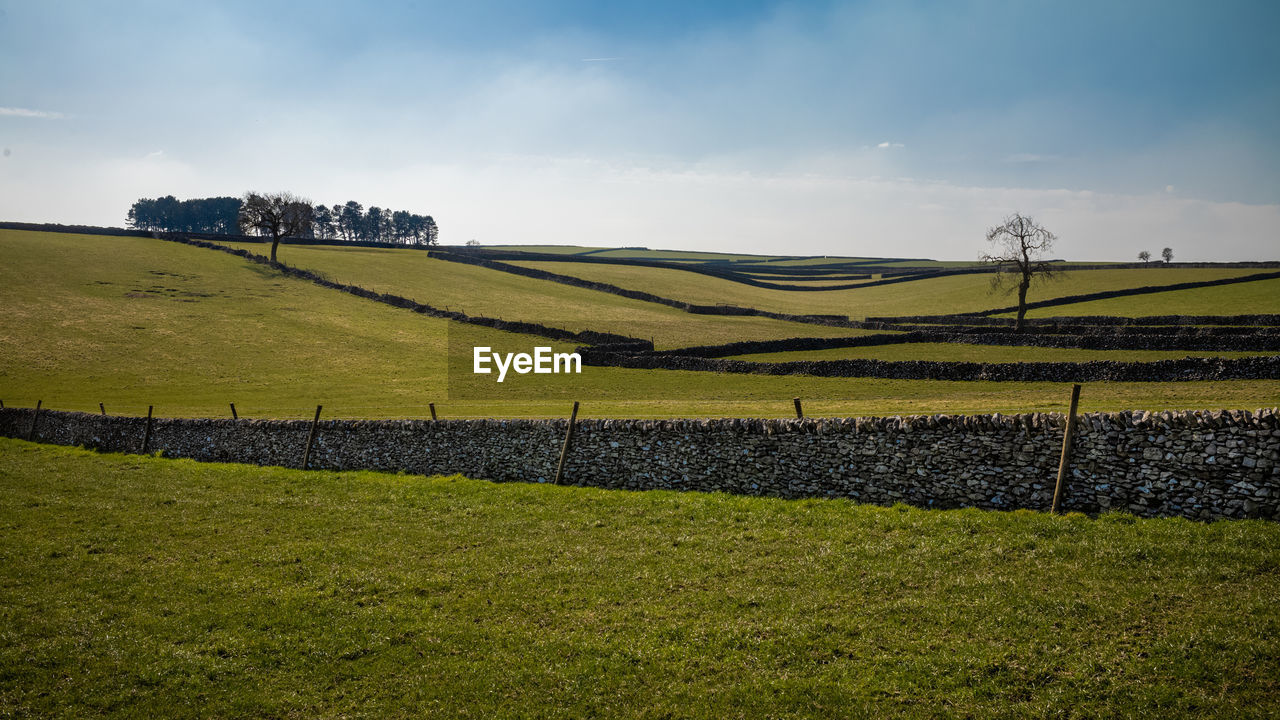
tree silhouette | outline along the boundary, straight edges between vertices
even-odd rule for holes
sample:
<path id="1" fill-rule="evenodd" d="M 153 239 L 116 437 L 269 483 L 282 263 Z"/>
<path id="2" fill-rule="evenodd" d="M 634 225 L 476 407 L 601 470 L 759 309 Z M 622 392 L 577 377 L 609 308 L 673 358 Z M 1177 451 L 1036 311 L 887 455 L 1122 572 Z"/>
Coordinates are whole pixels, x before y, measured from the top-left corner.
<path id="1" fill-rule="evenodd" d="M 242 231 L 256 230 L 260 235 L 270 235 L 272 239 L 270 262 L 277 263 L 277 249 L 281 238 L 306 236 L 310 233 L 312 218 L 311 202 L 288 193 L 263 194 L 248 192 L 243 199 L 239 217 L 239 225 Z"/>
<path id="2" fill-rule="evenodd" d="M 1034 281 L 1049 279 L 1059 274 L 1048 261 L 1041 258 L 1051 249 L 1056 236 L 1031 218 L 1018 213 L 1006 217 L 1001 224 L 989 229 L 985 239 L 995 247 L 994 252 L 981 255 L 981 261 L 995 265 L 996 270 L 991 283 L 992 292 L 1002 288 L 1007 292 L 1018 291 L 1018 306 L 1015 331 L 1021 331 L 1024 323 L 1027 292 Z"/>

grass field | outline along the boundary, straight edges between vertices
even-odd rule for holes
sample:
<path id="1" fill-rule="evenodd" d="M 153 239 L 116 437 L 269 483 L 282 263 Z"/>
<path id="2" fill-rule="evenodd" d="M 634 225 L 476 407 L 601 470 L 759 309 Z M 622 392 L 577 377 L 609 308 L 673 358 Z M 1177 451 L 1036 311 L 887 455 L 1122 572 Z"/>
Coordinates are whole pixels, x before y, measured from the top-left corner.
<path id="1" fill-rule="evenodd" d="M 627 492 L 366 473 L 310 472 L 109 455 L 2 439 L 0 443 L 0 635 L 0 705 L 13 717 L 386 717 L 390 716 L 565 717 L 1147 717 L 1267 717 L 1280 701 L 1280 606 L 1280 526 L 1255 520 L 1200 524 L 1176 520 L 872 507 L 831 500 L 787 501 L 699 493 Z"/>
<path id="2" fill-rule="evenodd" d="M 802 397 L 808 415 L 821 416 L 1041 411 L 1063 410 L 1070 389 L 1062 384 L 918 381 L 759 376 L 589 367 L 575 376 L 524 376 L 498 386 L 489 377 L 447 372 L 448 361 L 464 364 L 471 345 L 528 350 L 535 344 L 569 350 L 567 345 L 433 319 L 277 275 L 266 268 L 223 253 L 149 239 L 0 231 L 0 304 L 0 401 L 11 406 L 97 411 L 101 401 L 112 414 L 145 415 L 149 404 L 163 417 L 223 417 L 232 401 L 246 417 L 307 417 L 322 403 L 326 417 L 425 417 L 432 402 L 444 417 L 562 417 L 574 400 L 582 401 L 584 417 L 782 417 L 792 413 L 790 398 Z M 1080 404 L 1083 411 L 1183 408 L 1255 408 L 1280 395 L 1280 381 L 1169 383 L 1095 383 L 1087 386 Z"/>
<path id="3" fill-rule="evenodd" d="M 1276 352 L 1091 350 L 1066 348 L 1046 348 L 1011 346 L 976 345 L 956 343 L 905 343 L 895 345 L 765 353 L 734 356 L 729 359 L 769 362 L 783 362 L 797 360 L 873 359 L 886 360 L 921 360 L 975 362 L 1084 362 L 1109 360 L 1126 362 L 1177 359 L 1188 357 L 1242 357 L 1280 354 Z"/>
<path id="4" fill-rule="evenodd" d="M 605 248 L 578 246 L 518 245 L 485 245 L 484 250 L 563 254 L 568 255 L 587 255 L 594 257 L 632 258 L 639 259 L 669 261 L 747 261 L 752 262 L 779 259 L 781 256 L 773 256 L 676 250 L 651 249 Z"/>
<path id="5" fill-rule="evenodd" d="M 1079 316 L 1084 315 L 1117 315 L 1132 316 L 1180 314 L 1193 315 L 1204 314 L 1225 315 L 1248 314 L 1280 314 L 1280 278 L 1220 286 L 1173 291 L 1076 303 L 1030 310 L 1027 317 Z"/>
<path id="6" fill-rule="evenodd" d="M 319 246 L 284 247 L 279 259 L 296 267 L 317 270 L 337 281 L 409 297 L 437 307 L 445 307 L 472 315 L 534 322 L 575 330 L 594 329 L 653 340 L 658 347 L 667 348 L 744 339 L 772 339 L 801 336 L 839 336 L 860 334 L 864 331 L 785 322 L 767 318 L 694 315 L 666 306 L 474 266 L 429 258 L 423 251 Z M 227 243 L 262 253 L 262 244 Z"/>
<path id="7" fill-rule="evenodd" d="M 674 269 L 599 264 L 552 262 L 518 262 L 514 264 L 616 285 L 697 304 L 723 303 L 796 314 L 839 314 L 853 317 L 940 314 L 981 311 L 1016 303 L 1008 295 L 990 293 L 990 276 L 982 274 L 948 276 L 873 287 L 831 291 L 794 291 L 762 289 L 726 280 Z M 1032 291 L 1028 298 L 1032 301 L 1071 295 L 1147 285 L 1158 285 L 1232 277 L 1257 273 L 1255 268 L 1151 268 L 1145 269 L 1094 270 L 1073 271 Z M 1132 315 L 1123 308 L 1123 299 L 1116 309 L 1120 315 Z"/>

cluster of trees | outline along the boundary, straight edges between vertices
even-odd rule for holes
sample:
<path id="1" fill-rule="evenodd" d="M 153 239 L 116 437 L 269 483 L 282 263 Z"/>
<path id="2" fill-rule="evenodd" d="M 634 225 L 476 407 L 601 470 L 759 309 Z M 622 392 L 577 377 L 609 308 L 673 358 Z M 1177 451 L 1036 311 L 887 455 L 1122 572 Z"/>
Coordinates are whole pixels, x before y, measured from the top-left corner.
<path id="1" fill-rule="evenodd" d="M 349 201 L 344 204 L 327 207 L 323 204 L 315 206 L 312 213 L 312 232 L 316 238 L 398 243 L 412 245 L 419 244 L 438 244 L 438 229 L 432 217 L 371 206 L 366 210 L 357 201 Z"/>
<path id="2" fill-rule="evenodd" d="M 1167 247 L 1161 251 L 1161 255 L 1164 262 L 1167 263 L 1171 262 L 1173 258 L 1173 252 L 1171 248 Z M 1144 250 L 1138 253 L 1138 259 L 1145 263 L 1150 262 L 1152 257 L 1150 252 Z"/>
<path id="3" fill-rule="evenodd" d="M 180 201 L 171 195 L 153 199 L 143 198 L 134 203 L 127 213 L 127 220 L 129 227 L 137 229 L 163 231 L 232 234 L 238 232 L 238 219 L 242 203 L 241 199 L 230 197 L 203 198 Z"/>
<path id="4" fill-rule="evenodd" d="M 128 227 L 147 230 L 223 234 L 253 231 L 274 237 L 295 237 L 397 243 L 409 245 L 438 244 L 438 227 L 432 217 L 371 206 L 366 211 L 360 203 L 353 201 L 331 206 L 312 205 L 310 201 L 285 193 L 266 194 L 249 192 L 243 198 L 221 197 L 179 201 L 172 195 L 154 199 L 143 198 L 132 205 L 127 216 Z M 275 233 L 279 230 L 287 231 L 282 236 Z M 282 216 L 287 216 L 288 222 L 283 224 Z"/>

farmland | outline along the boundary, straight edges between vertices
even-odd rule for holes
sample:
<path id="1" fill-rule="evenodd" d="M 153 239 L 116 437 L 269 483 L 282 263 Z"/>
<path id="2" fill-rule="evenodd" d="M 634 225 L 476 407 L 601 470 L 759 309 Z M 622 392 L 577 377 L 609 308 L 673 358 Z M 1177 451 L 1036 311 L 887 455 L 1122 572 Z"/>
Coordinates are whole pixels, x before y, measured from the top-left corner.
<path id="1" fill-rule="evenodd" d="M 862 331 L 800 324 L 756 317 L 724 317 L 694 316 L 672 308 L 547 281 L 521 277 L 489 269 L 431 258 L 424 252 L 326 246 L 301 246 L 289 249 L 291 265 L 320 272 L 334 280 L 414 298 L 430 304 L 475 315 L 541 323 L 573 330 L 593 329 L 651 339 L 660 347 L 678 347 L 709 342 L 730 342 L 742 339 L 772 339 L 802 335 L 834 336 L 858 334 Z M 258 244 L 230 244 L 259 251 Z"/>
<path id="2" fill-rule="evenodd" d="M 1170 519 L 873 507 L 836 499 L 786 500 L 692 492 L 629 492 L 398 474 L 312 472 L 104 454 L 0 439 L 0 553 L 1 703 L 15 715 L 205 716 L 390 715 L 694 716 L 969 715 L 1141 715 L 1265 716 L 1278 694 L 1276 525 L 1252 520 L 1205 524 Z M 576 399 L 584 417 L 780 417 L 801 397 L 808 416 L 1065 411 L 1069 384 L 751 375 L 591 366 L 577 376 L 520 376 L 502 386 L 467 371 L 471 348 L 573 350 L 574 343 L 508 332 L 350 294 L 226 252 L 156 239 L 1 230 L 0 400 L 9 405 L 133 414 L 224 418 L 232 401 L 247 418 L 302 418 L 323 402 L 325 418 L 425 417 L 432 402 L 444 418 L 562 416 Z M 281 259 L 329 278 L 467 313 L 652 339 L 659 348 L 791 337 L 857 337 L 886 331 L 749 316 L 711 315 L 403 250 L 284 245 Z M 778 291 L 674 269 L 545 262 L 554 273 L 608 276 L 622 287 L 693 302 L 713 299 L 758 308 L 891 315 L 999 307 L 981 275 L 954 275 L 843 291 Z M 1274 351 L 1086 350 L 965 343 L 898 342 L 874 346 L 737 355 L 764 362 L 852 358 L 1025 363 L 1258 356 Z M 1258 407 L 1280 395 L 1280 380 L 1088 383 L 1081 410 Z M 1181 291 L 1180 305 L 1143 303 L 1156 295 L 1106 300 L 1199 314 L 1270 307 L 1269 280 Z M 1059 295 L 1257 272 L 1246 268 L 1086 270 L 1053 291 Z M 837 297 L 864 303 L 841 309 Z"/>
<path id="3" fill-rule="evenodd" d="M 1156 709 L 1169 716 L 1260 717 L 1272 712 L 1280 680 L 1277 548 L 1280 526 L 1256 520 L 1206 524 L 1171 520 L 881 508 L 831 500 L 789 501 L 703 493 L 638 493 L 367 473 L 309 472 L 98 454 L 0 439 L 1 607 L 0 702 L 14 715 L 200 716 L 407 715 L 818 717 L 864 712 L 887 716 L 1139 716 Z"/>
<path id="4" fill-rule="evenodd" d="M 652 293 L 692 303 L 744 305 L 777 312 L 801 314 L 840 314 L 860 318 L 870 316 L 917 315 L 974 312 L 1010 304 L 1008 296 L 990 293 L 990 277 L 982 274 L 942 276 L 900 284 L 832 291 L 798 292 L 764 289 L 675 269 L 615 265 L 550 262 L 518 262 L 514 264 L 631 288 L 643 288 Z M 1248 275 L 1258 271 L 1247 269 L 1137 269 L 1071 271 L 1061 280 L 1049 282 L 1038 291 L 1041 299 L 1146 285 L 1161 285 Z M 1266 303 L 1272 310 L 1260 309 L 1241 312 L 1279 312 L 1280 299 Z"/>
<path id="5" fill-rule="evenodd" d="M 144 415 L 149 404 L 166 416 L 226 416 L 231 401 L 248 417 L 305 417 L 320 402 L 330 417 L 423 417 L 432 402 L 448 417 L 559 416 L 574 399 L 584 401 L 584 414 L 597 417 L 785 416 L 792 397 L 804 397 L 809 414 L 824 415 L 1061 410 L 1068 395 L 1062 384 L 760 376 L 593 367 L 573 378 L 526 377 L 497 389 L 490 378 L 447 372 L 448 362 L 465 363 L 470 345 L 526 348 L 535 343 L 567 350 L 573 345 L 432 318 L 329 290 L 223 253 L 146 238 L 109 237 L 2 230 L 0 240 L 7 261 L 0 269 L 0 293 L 7 311 L 0 326 L 0 400 L 11 406 L 33 406 L 38 399 L 51 408 L 96 411 L 100 401 L 113 413 Z M 667 340 L 713 341 L 732 335 L 750 320 L 768 336 L 850 334 L 860 331 L 748 317 L 698 316 L 638 300 L 620 310 L 616 296 L 428 258 L 415 249 L 366 253 L 362 249 L 285 246 L 281 257 L 299 263 L 313 257 L 352 258 L 347 274 L 362 276 L 383 291 L 398 290 L 421 300 L 521 318 L 525 303 L 551 303 L 560 291 L 587 304 L 557 310 L 561 324 L 625 331 L 631 306 L 661 313 L 661 322 L 639 324 L 636 335 L 671 327 Z M 1271 379 L 1227 382 L 1095 383 L 1086 388 L 1084 410 L 1255 407 L 1280 394 L 1280 383 Z M 920 305 L 909 288 L 920 283 L 975 283 L 974 275 L 867 288 L 877 294 L 897 292 L 908 299 L 882 309 L 900 311 Z M 411 268 L 460 273 L 465 282 L 423 282 L 388 265 L 399 257 Z M 1023 350 L 987 348 L 993 357 L 1032 357 Z M 440 285 L 448 285 L 444 299 L 431 294 Z M 744 288 L 767 297 L 778 291 Z M 698 332 L 682 329 L 683 322 L 694 322 Z M 535 294 L 522 286 L 547 288 Z"/>

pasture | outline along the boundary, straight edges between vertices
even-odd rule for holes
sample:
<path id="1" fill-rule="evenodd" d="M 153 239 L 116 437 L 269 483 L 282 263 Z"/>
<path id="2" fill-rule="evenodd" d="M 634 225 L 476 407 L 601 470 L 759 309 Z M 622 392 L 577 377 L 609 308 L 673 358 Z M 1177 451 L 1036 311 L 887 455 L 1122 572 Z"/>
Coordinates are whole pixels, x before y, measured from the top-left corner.
<path id="1" fill-rule="evenodd" d="M 227 254 L 153 239 L 0 230 L 0 293 L 6 312 L 0 319 L 0 398 L 7 406 L 34 406 L 39 399 L 52 408 L 96 412 L 101 401 L 112 414 L 144 415 L 149 404 L 162 416 L 226 417 L 232 401 L 244 417 L 310 417 L 316 404 L 324 404 L 326 417 L 427 417 L 430 402 L 446 417 L 562 417 L 573 400 L 582 400 L 584 417 L 782 417 L 791 414 L 791 397 L 803 397 L 807 414 L 818 416 L 1044 411 L 1063 410 L 1070 388 L 1062 383 L 1010 383 L 740 375 L 592 367 L 575 376 L 523 376 L 498 388 L 489 377 L 447 370 L 465 366 L 471 345 L 528 350 L 534 343 L 566 351 L 571 345 L 432 318 L 320 287 Z M 605 311 L 619 297 L 426 258 L 420 250 L 393 250 L 369 254 L 355 248 L 324 248 L 315 252 L 338 264 L 350 253 L 352 271 L 370 274 L 380 290 L 396 290 L 439 305 L 428 282 L 410 287 L 412 271 L 391 272 L 396 259 L 463 275 L 444 277 L 460 305 L 489 309 L 499 316 L 521 318 L 521 304 L 535 300 L 521 285 L 547 285 L 542 302 L 550 303 L 561 287 L 592 305 L 562 308 L 563 323 L 627 331 L 626 313 Z M 1081 410 L 1255 408 L 1280 395 L 1280 381 L 1251 380 L 1226 382 L 1090 383 Z M 692 315 L 649 303 L 638 305 L 666 312 L 676 337 L 702 343 L 733 335 L 734 321 L 762 321 L 759 327 L 796 326 L 803 336 L 821 335 L 822 326 L 749 318 Z M 311 248 L 285 245 L 281 258 L 295 262 Z M 1007 357 L 1024 349 L 980 348 L 991 357 Z M 866 289 L 904 292 L 916 282 Z M 678 328 L 685 322 L 706 323 L 697 334 Z"/>
<path id="2" fill-rule="evenodd" d="M 492 269 L 434 259 L 422 251 L 325 246 L 299 246 L 287 248 L 289 255 L 281 258 L 295 267 L 317 271 L 336 281 L 405 296 L 438 307 L 461 311 L 471 315 L 540 323 L 576 331 L 592 329 L 652 340 L 658 348 L 673 348 L 709 342 L 731 342 L 743 339 L 761 340 L 800 336 L 841 336 L 863 334 L 858 330 L 810 325 L 758 317 L 697 316 L 665 306 L 543 280 L 522 277 Z M 260 253 L 263 246 L 252 243 L 226 243 Z"/>
<path id="3" fill-rule="evenodd" d="M 792 291 L 758 288 L 728 280 L 675 269 L 622 265 L 520 261 L 513 264 L 634 289 L 695 304 L 726 304 L 747 306 L 775 312 L 799 314 L 838 314 L 860 319 L 870 316 L 928 315 L 974 312 L 1010 305 L 1017 301 L 1004 294 L 990 292 L 990 276 L 985 274 L 954 275 L 879 286 L 827 291 Z M 1148 285 L 1163 285 L 1257 274 L 1256 268 L 1145 268 L 1135 269 L 1071 271 L 1062 278 L 1037 287 L 1030 299 L 1037 300 Z M 1267 303 L 1269 307 L 1280 308 L 1280 298 Z M 1057 315 L 1056 308 L 1045 308 L 1045 315 Z M 1213 308 L 1206 303 L 1200 309 L 1206 314 Z M 1261 309 L 1237 312 L 1280 312 Z M 1145 313 L 1112 312 L 1128 316 Z M 1127 297 L 1116 303 L 1122 309 Z M 1223 315 L 1236 312 L 1223 309 Z"/>
<path id="4" fill-rule="evenodd" d="M 1177 520 L 873 507 L 832 500 L 787 501 L 703 493 L 627 492 L 368 473 L 311 472 L 112 455 L 0 439 L 0 616 L 0 702 L 12 716 L 207 717 L 257 716 L 824 717 L 851 715 L 1264 717 L 1273 713 L 1280 685 L 1278 525 L 1258 521 L 1196 523 Z"/>

